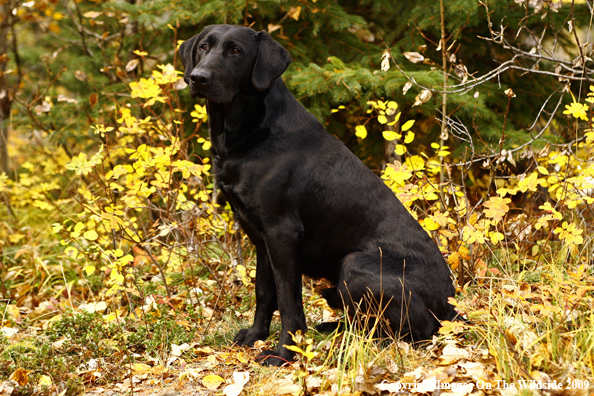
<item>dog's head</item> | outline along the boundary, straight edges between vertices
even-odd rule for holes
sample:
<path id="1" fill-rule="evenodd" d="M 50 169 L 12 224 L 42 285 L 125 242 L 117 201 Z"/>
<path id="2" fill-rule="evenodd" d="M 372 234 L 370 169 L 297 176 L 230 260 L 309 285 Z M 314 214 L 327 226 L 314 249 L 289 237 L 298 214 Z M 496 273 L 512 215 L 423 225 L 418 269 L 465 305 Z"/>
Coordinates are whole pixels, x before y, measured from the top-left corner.
<path id="1" fill-rule="evenodd" d="M 206 27 L 201 33 L 184 42 L 180 47 L 179 52 L 185 68 L 184 79 L 189 86 L 192 97 L 204 97 L 211 101 L 219 103 L 229 103 L 238 92 L 266 91 L 274 79 L 278 78 L 286 69 L 292 60 L 289 52 L 276 41 L 265 31 L 257 32 L 250 28 L 231 25 L 212 25 Z"/>

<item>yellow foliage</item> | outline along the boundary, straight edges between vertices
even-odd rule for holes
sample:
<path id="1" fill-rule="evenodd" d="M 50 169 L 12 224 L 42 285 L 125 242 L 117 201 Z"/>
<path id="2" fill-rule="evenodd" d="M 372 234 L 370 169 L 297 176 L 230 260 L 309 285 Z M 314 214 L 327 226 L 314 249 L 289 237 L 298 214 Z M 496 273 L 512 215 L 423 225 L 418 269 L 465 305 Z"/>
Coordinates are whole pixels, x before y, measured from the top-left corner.
<path id="1" fill-rule="evenodd" d="M 165 99 L 159 95 L 163 94 L 162 93 L 162 89 L 154 79 L 141 78 L 138 82 L 131 82 L 130 84 L 131 94 L 132 98 L 142 98 L 147 100 L 143 107 L 151 106 L 157 102 L 165 103 Z"/>
<path id="2" fill-rule="evenodd" d="M 363 125 L 357 125 L 355 129 L 355 135 L 360 138 L 364 140 L 367 136 L 367 130 L 365 126 Z"/>
<path id="3" fill-rule="evenodd" d="M 486 217 L 493 219 L 494 223 L 500 222 L 507 213 L 509 209 L 508 203 L 511 203 L 511 199 L 493 196 L 484 204 L 485 208 L 484 212 Z"/>
<path id="4" fill-rule="evenodd" d="M 568 105 L 565 105 L 566 109 L 563 113 L 564 114 L 569 114 L 576 118 L 583 119 L 581 120 L 588 121 L 587 112 L 590 108 L 585 104 L 583 104 L 574 102 Z"/>

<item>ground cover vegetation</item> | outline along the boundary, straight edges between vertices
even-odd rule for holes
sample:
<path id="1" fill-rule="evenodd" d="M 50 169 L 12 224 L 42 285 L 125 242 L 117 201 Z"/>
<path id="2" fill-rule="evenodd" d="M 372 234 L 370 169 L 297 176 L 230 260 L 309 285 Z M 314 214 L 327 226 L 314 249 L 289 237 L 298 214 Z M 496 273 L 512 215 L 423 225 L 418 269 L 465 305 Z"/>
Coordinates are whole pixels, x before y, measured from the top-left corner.
<path id="1" fill-rule="evenodd" d="M 126 0 L 0 0 L 0 395 L 131 394 L 394 394 L 400 392 L 423 394 L 519 394 L 591 395 L 594 373 L 593 246 L 594 167 L 592 1 L 502 0 L 335 1 L 331 0 Z M 206 108 L 203 101 L 192 101 L 181 77 L 178 44 L 212 23 L 240 24 L 267 31 L 290 51 L 294 61 L 283 77 L 296 97 L 391 187 L 406 207 L 436 241 L 450 266 L 458 293 L 453 303 L 469 322 L 446 323 L 430 343 L 417 348 L 397 340 L 375 340 L 347 320 L 345 332 L 296 334 L 298 361 L 282 369 L 261 367 L 252 359 L 276 337 L 248 349 L 230 346 L 236 331 L 251 321 L 254 305 L 255 251 L 234 221 L 229 207 L 217 204 L 210 167 Z M 324 284 L 304 278 L 304 302 L 309 325 L 338 317 L 315 292 Z"/>

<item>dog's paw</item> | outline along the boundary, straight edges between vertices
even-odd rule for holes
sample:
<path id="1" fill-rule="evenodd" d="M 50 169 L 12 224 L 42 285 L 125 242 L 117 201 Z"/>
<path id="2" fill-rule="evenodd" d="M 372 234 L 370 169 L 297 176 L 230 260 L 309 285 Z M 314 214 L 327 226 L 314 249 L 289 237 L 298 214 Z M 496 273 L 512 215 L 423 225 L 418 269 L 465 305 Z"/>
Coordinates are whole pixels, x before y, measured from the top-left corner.
<path id="1" fill-rule="evenodd" d="M 333 332 L 337 330 L 342 331 L 344 330 L 344 323 L 341 321 L 338 321 L 334 322 L 324 322 L 316 326 L 315 327 L 316 331 L 320 332 L 321 333 L 329 333 Z"/>
<path id="2" fill-rule="evenodd" d="M 243 329 L 239 331 L 236 335 L 234 339 L 234 343 L 239 346 L 249 346 L 249 347 L 253 346 L 256 341 L 261 340 L 265 340 L 268 336 L 268 332 L 264 331 L 251 327 L 252 328 Z"/>
<path id="3" fill-rule="evenodd" d="M 264 366 L 274 366 L 279 367 L 292 362 L 292 358 L 284 358 L 279 355 L 277 351 L 269 350 L 263 350 L 254 360 Z"/>

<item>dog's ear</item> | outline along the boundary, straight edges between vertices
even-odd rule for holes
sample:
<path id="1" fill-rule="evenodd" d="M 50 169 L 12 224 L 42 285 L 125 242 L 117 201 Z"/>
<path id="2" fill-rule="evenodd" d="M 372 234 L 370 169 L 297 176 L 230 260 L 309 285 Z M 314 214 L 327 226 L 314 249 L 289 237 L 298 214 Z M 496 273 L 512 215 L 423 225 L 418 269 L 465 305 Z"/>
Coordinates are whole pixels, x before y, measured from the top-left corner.
<path id="1" fill-rule="evenodd" d="M 254 66 L 252 76 L 252 83 L 256 90 L 263 91 L 269 87 L 272 81 L 281 75 L 292 61 L 289 52 L 276 41 L 265 31 L 261 31 L 257 33 L 258 49 L 258 54 Z"/>
<path id="2" fill-rule="evenodd" d="M 212 26 L 207 26 L 202 32 L 185 41 L 181 44 L 179 48 L 179 52 L 182 63 L 185 68 L 184 77 L 184 81 L 188 84 L 191 82 L 189 77 L 196 64 L 194 64 L 195 58 L 196 46 L 212 28 Z"/>

